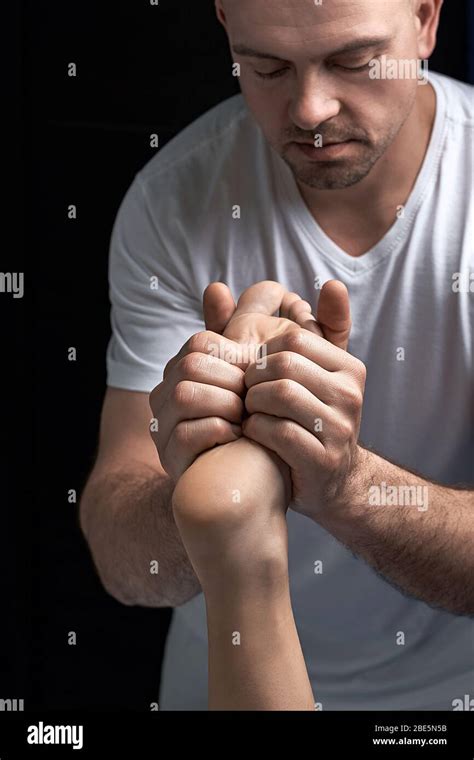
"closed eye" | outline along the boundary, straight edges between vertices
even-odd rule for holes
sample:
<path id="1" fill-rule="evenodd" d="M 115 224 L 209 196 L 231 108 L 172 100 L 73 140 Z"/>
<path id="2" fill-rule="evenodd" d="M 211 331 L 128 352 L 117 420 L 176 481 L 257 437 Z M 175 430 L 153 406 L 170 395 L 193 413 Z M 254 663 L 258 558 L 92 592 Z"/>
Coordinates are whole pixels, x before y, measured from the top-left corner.
<path id="1" fill-rule="evenodd" d="M 355 67 L 349 67 L 336 64 L 337 68 L 339 68 L 345 71 L 360 72 L 369 68 L 370 64 L 370 62 L 368 62 L 368 63 L 361 66 Z"/>
<path id="2" fill-rule="evenodd" d="M 262 79 L 273 79 L 277 78 L 281 76 L 288 71 L 288 67 L 285 67 L 274 72 L 268 73 L 260 72 L 256 70 L 254 70 L 255 75 Z"/>
<path id="3" fill-rule="evenodd" d="M 255 75 L 259 78 L 269 80 L 278 78 L 284 75 L 289 69 L 288 67 L 284 67 L 284 68 L 268 73 L 261 72 L 257 70 L 254 70 Z M 338 64 L 332 64 L 337 68 L 341 69 L 344 71 L 357 72 L 361 72 L 369 68 L 373 59 L 368 62 L 360 66 L 355 67 L 351 67 L 345 66 Z"/>

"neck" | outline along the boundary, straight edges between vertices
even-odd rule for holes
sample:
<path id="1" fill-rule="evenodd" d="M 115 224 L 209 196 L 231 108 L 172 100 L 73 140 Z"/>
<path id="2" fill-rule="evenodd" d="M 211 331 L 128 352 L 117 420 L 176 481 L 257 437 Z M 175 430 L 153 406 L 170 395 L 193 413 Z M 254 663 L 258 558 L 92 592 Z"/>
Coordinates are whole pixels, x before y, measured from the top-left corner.
<path id="1" fill-rule="evenodd" d="M 436 110 L 436 97 L 432 84 L 418 87 L 417 96 L 412 111 L 393 142 L 366 177 L 354 186 L 340 190 L 318 190 L 297 182 L 299 189 L 310 211 L 316 217 L 337 208 L 339 219 L 343 215 L 354 218 L 366 218 L 367 207 L 371 209 L 371 217 L 374 222 L 382 222 L 388 208 L 393 217 L 393 207 L 405 203 L 409 196 L 421 167 L 429 143 Z"/>

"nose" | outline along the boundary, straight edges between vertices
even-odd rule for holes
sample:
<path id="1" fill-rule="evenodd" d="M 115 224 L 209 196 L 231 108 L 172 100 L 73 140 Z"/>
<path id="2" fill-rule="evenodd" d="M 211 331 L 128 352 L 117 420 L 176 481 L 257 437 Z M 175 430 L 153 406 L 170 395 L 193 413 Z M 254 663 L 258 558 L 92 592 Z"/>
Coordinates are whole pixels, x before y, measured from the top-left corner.
<path id="1" fill-rule="evenodd" d="M 322 76 L 313 71 L 304 73 L 298 80 L 295 94 L 291 101 L 289 113 L 292 122 L 302 130 L 309 131 L 316 129 L 318 125 L 337 115 L 341 109 L 340 101 L 334 97 L 334 93 L 330 89 L 330 83 Z"/>

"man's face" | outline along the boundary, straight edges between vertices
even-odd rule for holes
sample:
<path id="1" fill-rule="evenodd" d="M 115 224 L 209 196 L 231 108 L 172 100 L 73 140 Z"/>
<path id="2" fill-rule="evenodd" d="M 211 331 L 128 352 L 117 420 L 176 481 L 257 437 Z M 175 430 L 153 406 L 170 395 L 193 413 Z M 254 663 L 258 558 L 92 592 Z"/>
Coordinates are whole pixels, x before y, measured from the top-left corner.
<path id="1" fill-rule="evenodd" d="M 417 22 L 410 0 L 323 0 L 320 5 L 317 0 L 223 0 L 223 8 L 234 61 L 240 64 L 240 86 L 248 106 L 269 143 L 287 163 L 298 181 L 316 189 L 339 189 L 352 186 L 364 178 L 390 145 L 412 110 L 419 84 L 416 78 L 371 78 L 375 71 L 374 60 L 407 59 L 414 62 L 418 59 Z M 273 57 L 246 56 L 244 47 Z M 321 151 L 313 148 L 315 144 L 343 143 Z M 295 142 L 307 142 L 313 146 L 304 150 Z"/>

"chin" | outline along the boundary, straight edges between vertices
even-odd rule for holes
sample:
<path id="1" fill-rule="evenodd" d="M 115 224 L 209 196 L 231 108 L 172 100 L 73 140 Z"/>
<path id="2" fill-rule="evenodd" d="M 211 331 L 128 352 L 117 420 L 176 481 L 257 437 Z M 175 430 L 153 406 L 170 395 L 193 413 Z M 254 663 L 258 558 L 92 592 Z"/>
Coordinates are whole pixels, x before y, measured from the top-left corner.
<path id="1" fill-rule="evenodd" d="M 372 165 L 368 167 L 344 162 L 339 162 L 336 166 L 336 161 L 326 165 L 320 164 L 314 167 L 310 167 L 298 165 L 286 161 L 295 179 L 300 183 L 316 189 L 324 190 L 327 189 L 343 189 L 354 185 L 361 181 L 367 176 L 371 169 Z"/>
<path id="2" fill-rule="evenodd" d="M 354 186 L 360 182 L 366 177 L 370 170 L 361 170 L 354 167 L 342 167 L 326 169 L 321 167 L 316 171 L 309 172 L 307 171 L 293 171 L 296 180 L 302 184 L 315 189 L 324 190 L 333 190 L 343 189 Z"/>
<path id="3" fill-rule="evenodd" d="M 349 188 L 357 184 L 367 177 L 384 151 L 372 151 L 361 158 L 353 159 L 327 161 L 312 164 L 303 160 L 296 162 L 292 157 L 291 161 L 285 151 L 279 154 L 290 169 L 293 175 L 298 182 L 314 189 L 324 190 Z"/>

